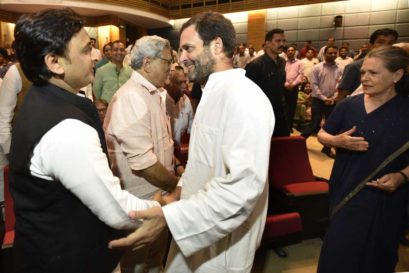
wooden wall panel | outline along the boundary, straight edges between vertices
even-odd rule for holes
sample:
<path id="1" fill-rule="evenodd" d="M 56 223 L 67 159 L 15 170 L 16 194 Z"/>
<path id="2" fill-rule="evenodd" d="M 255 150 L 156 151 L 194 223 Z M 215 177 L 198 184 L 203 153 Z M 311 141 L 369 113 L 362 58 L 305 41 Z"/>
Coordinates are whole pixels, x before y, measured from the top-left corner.
<path id="1" fill-rule="evenodd" d="M 261 11 L 256 11 L 248 12 L 248 35 L 247 33 L 248 40 L 248 44 L 253 44 L 253 45 L 256 50 L 257 51 L 261 49 L 261 46 L 264 41 L 265 34 L 266 30 L 265 31 L 266 11 L 264 10 L 259 10 Z"/>

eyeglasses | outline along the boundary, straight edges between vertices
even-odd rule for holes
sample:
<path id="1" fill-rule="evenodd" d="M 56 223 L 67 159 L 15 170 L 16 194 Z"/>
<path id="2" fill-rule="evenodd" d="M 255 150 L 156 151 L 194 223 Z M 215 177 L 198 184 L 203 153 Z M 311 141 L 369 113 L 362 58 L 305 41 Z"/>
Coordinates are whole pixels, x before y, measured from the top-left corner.
<path id="1" fill-rule="evenodd" d="M 170 59 L 168 59 L 160 57 L 155 57 L 163 61 L 169 65 L 169 67 L 172 63 L 172 58 Z"/>

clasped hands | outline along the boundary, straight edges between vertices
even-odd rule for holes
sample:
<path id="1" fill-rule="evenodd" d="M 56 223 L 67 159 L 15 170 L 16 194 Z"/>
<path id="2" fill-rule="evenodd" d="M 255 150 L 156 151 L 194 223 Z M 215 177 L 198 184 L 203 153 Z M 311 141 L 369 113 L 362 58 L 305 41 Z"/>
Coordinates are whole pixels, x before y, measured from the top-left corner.
<path id="1" fill-rule="evenodd" d="M 132 247 L 133 250 L 140 248 L 155 241 L 157 237 L 166 226 L 166 222 L 163 215 L 162 206 L 179 200 L 180 196 L 181 188 L 177 186 L 174 191 L 165 195 L 163 195 L 159 192 L 154 195 L 154 200 L 158 201 L 161 205 L 144 210 L 140 211 L 133 211 L 129 212 L 128 216 L 132 219 L 139 220 L 143 219 L 144 221 L 141 227 L 140 227 L 126 237 L 111 241 L 109 243 L 108 247 L 112 249 L 117 248 Z"/>

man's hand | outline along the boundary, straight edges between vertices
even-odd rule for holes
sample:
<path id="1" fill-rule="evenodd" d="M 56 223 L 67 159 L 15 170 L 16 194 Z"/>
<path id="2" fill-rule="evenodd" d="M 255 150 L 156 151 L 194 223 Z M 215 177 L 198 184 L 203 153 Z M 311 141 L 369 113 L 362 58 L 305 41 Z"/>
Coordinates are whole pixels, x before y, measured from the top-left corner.
<path id="1" fill-rule="evenodd" d="M 294 86 L 290 83 L 289 82 L 285 82 L 284 87 L 285 85 L 285 88 L 289 91 L 291 91 Z"/>
<path id="2" fill-rule="evenodd" d="M 327 105 L 334 105 L 335 104 L 335 100 L 330 98 L 328 98 L 324 100 L 324 104 Z"/>
<path id="3" fill-rule="evenodd" d="M 145 220 L 142 226 L 126 237 L 121 239 L 115 240 L 109 242 L 109 248 L 117 248 L 132 247 L 132 249 L 137 249 L 151 243 L 155 241 L 157 237 L 163 230 L 166 226 L 166 222 L 163 216 L 163 213 L 161 207 L 153 207 L 146 210 L 140 211 L 131 211 L 128 216 L 132 219 L 145 219 Z"/>
<path id="4" fill-rule="evenodd" d="M 170 193 L 167 194 L 162 196 L 162 200 L 164 200 L 166 204 L 169 204 L 179 200 L 180 199 L 181 191 L 181 187 L 177 186 L 175 190 Z"/>

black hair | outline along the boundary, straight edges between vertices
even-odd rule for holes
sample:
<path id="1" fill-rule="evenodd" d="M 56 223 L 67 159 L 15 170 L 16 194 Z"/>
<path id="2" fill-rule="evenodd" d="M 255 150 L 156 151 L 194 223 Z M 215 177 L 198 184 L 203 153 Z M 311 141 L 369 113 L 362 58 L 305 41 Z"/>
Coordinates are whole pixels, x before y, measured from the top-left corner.
<path id="1" fill-rule="evenodd" d="M 104 52 L 106 47 L 108 46 L 112 48 L 112 42 L 110 42 L 106 43 L 103 47 L 103 52 Z"/>
<path id="2" fill-rule="evenodd" d="M 182 33 L 184 29 L 194 25 L 196 30 L 203 42 L 205 46 L 208 46 L 214 39 L 219 37 L 223 43 L 223 50 L 225 54 L 228 58 L 232 58 L 235 49 L 236 41 L 236 33 L 232 23 L 229 19 L 225 18 L 222 14 L 215 12 L 205 12 L 197 14 L 192 17 L 186 22 L 183 25 L 180 32 Z"/>
<path id="3" fill-rule="evenodd" d="M 17 57 L 25 74 L 30 81 L 37 85 L 42 85 L 46 84 L 53 74 L 47 67 L 45 63 L 45 56 L 49 54 L 54 54 L 58 56 L 67 56 L 67 48 L 69 43 L 73 36 L 79 32 L 83 27 L 84 22 L 82 17 L 69 8 L 61 9 L 48 9 L 35 13 L 21 16 L 17 21 L 14 32 Z"/>
<path id="4" fill-rule="evenodd" d="M 265 36 L 265 41 L 271 41 L 275 33 L 276 34 L 284 34 L 284 30 L 277 28 L 270 30 Z"/>
<path id="5" fill-rule="evenodd" d="M 0 55 L 4 57 L 2 58 L 8 58 L 8 51 L 4 48 L 0 47 Z"/>
<path id="6" fill-rule="evenodd" d="M 327 46 L 326 46 L 324 50 L 324 54 L 327 53 L 328 49 L 332 48 L 337 50 L 338 52 L 338 47 L 334 45 L 329 45 Z"/>
<path id="7" fill-rule="evenodd" d="M 370 44 L 374 44 L 376 39 L 380 36 L 394 36 L 396 41 L 398 38 L 398 32 L 395 30 L 388 28 L 382 28 L 384 29 L 379 29 L 372 33 L 370 37 Z"/>

